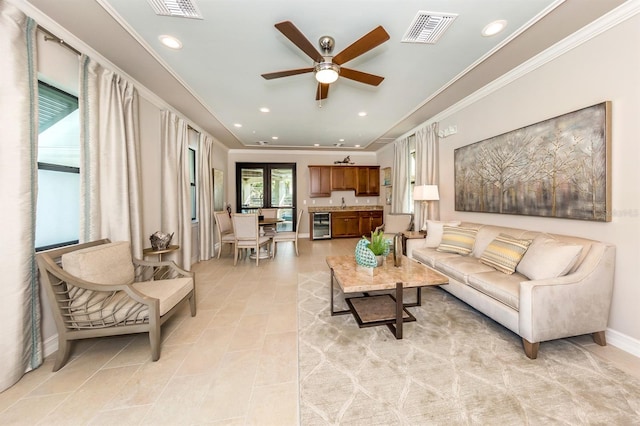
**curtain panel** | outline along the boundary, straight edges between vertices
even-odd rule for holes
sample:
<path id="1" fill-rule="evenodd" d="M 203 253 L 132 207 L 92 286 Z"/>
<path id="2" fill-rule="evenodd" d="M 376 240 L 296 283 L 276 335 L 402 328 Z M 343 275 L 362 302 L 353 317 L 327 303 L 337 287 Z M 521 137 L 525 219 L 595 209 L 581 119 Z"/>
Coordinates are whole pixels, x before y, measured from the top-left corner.
<path id="1" fill-rule="evenodd" d="M 180 245 L 180 250 L 169 255 L 179 266 L 186 270 L 191 270 L 191 222 L 189 160 L 188 155 L 188 127 L 186 122 L 171 111 L 161 111 L 161 151 L 162 155 L 161 174 L 162 189 L 161 194 L 161 223 L 163 232 L 174 233 L 172 243 Z"/>
<path id="2" fill-rule="evenodd" d="M 420 129 L 416 133 L 416 176 L 415 185 L 438 185 L 438 131 L 438 123 L 433 123 Z M 428 210 L 424 212 L 424 205 L 420 202 L 416 202 L 415 209 L 415 218 L 420 219 L 419 223 L 416 219 L 417 224 L 424 224 L 427 218 L 435 220 L 439 220 L 439 201 L 429 201 L 426 205 Z"/>
<path id="3" fill-rule="evenodd" d="M 394 163 L 392 171 L 392 185 L 393 191 L 391 209 L 391 213 L 409 213 L 411 196 L 409 193 L 410 167 L 409 159 L 410 153 L 410 147 L 409 138 L 404 138 L 395 142 L 394 147 Z"/>
<path id="4" fill-rule="evenodd" d="M 42 362 L 42 338 L 40 334 L 41 311 L 35 259 L 35 217 L 37 194 L 37 164 L 38 106 L 35 40 L 36 23 L 13 5 L 0 0 L 0 56 L 4 59 L 0 71 L 0 126 L 2 133 L 0 140 L 0 190 L 6 203 L 1 210 L 0 216 L 3 226 L 3 243 L 0 252 L 0 267 L 3 272 L 2 293 L 0 300 L 0 352 L 2 356 L 2 367 L 0 371 L 0 393 L 18 381 L 24 373 L 39 366 Z"/>
<path id="5" fill-rule="evenodd" d="M 142 236 L 141 183 L 139 154 L 140 150 L 139 131 L 138 94 L 133 84 L 82 54 L 81 61 L 80 107 L 81 121 L 81 154 L 82 158 L 81 177 L 81 242 L 91 241 L 103 238 L 109 238 L 113 241 L 130 241 L 134 257 L 142 259 L 143 241 Z"/>
<path id="6" fill-rule="evenodd" d="M 198 158 L 198 202 L 199 234 L 200 249 L 199 250 L 199 260 L 203 261 L 211 259 L 213 255 L 214 238 L 213 233 L 213 180 L 212 176 L 213 170 L 212 162 L 213 140 L 210 136 L 200 133 L 199 139 Z"/>

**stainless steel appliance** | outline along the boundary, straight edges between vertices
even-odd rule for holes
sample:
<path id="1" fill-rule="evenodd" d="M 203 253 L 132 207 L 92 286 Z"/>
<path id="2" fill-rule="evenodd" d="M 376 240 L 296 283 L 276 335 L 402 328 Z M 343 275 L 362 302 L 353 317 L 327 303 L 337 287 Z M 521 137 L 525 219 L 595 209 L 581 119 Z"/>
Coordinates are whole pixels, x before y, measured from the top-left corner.
<path id="1" fill-rule="evenodd" d="M 331 214 L 328 212 L 317 212 L 312 214 L 313 215 L 312 226 L 312 240 L 323 239 L 331 239 Z"/>

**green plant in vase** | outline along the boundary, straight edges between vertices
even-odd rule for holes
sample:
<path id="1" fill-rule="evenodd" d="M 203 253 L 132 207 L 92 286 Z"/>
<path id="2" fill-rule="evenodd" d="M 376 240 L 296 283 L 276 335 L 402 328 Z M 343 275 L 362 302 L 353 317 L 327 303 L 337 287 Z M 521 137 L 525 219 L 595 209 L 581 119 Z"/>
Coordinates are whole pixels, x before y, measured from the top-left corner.
<path id="1" fill-rule="evenodd" d="M 382 263 L 382 258 L 389 253 L 389 242 L 384 237 L 383 230 L 381 230 L 371 232 L 371 241 L 368 247 L 373 253 L 377 257 L 378 265 L 379 267 Z"/>

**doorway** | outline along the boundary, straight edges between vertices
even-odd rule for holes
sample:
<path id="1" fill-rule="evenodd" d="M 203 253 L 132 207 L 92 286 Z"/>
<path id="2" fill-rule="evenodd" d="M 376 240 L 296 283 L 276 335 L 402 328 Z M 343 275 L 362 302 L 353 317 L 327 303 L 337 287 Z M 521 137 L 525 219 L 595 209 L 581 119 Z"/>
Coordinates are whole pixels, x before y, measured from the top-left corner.
<path id="1" fill-rule="evenodd" d="M 278 208 L 278 218 L 284 221 L 277 224 L 277 231 L 294 231 L 296 227 L 296 201 L 297 197 L 296 182 L 296 163 L 236 163 L 236 211 L 242 213 L 254 213 L 263 208 Z"/>

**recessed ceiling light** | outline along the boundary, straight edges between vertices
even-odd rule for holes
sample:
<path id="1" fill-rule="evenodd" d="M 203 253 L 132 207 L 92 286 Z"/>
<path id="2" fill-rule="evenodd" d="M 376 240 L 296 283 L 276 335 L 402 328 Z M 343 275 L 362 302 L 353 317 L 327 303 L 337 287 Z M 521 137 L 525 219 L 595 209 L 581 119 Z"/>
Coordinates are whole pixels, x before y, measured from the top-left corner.
<path id="1" fill-rule="evenodd" d="M 160 35 L 159 38 L 160 42 L 167 47 L 171 48 L 172 49 L 180 49 L 182 48 L 182 44 L 177 38 L 167 35 Z"/>
<path id="2" fill-rule="evenodd" d="M 482 31 L 482 35 L 486 37 L 492 36 L 497 34 L 504 30 L 507 24 L 507 20 L 497 20 L 490 23 L 486 26 L 484 27 Z"/>
<path id="3" fill-rule="evenodd" d="M 345 140 L 346 139 L 343 138 L 339 139 L 339 142 L 344 142 Z"/>
<path id="4" fill-rule="evenodd" d="M 367 115 L 367 113 L 363 111 L 361 112 L 360 112 L 357 114 L 361 117 L 363 117 Z"/>
<path id="5" fill-rule="evenodd" d="M 358 148 L 361 146 L 360 144 L 356 144 L 355 147 Z"/>
<path id="6" fill-rule="evenodd" d="M 234 126 L 238 128 L 241 128 L 242 126 L 242 124 L 238 123 L 234 123 Z"/>
<path id="7" fill-rule="evenodd" d="M 278 140 L 278 136 L 272 136 L 272 140 Z"/>
<path id="8" fill-rule="evenodd" d="M 319 145 L 321 144 L 316 143 L 312 146 L 317 147 L 321 146 Z"/>
<path id="9" fill-rule="evenodd" d="M 266 107 L 261 107 L 260 110 L 261 112 L 266 113 L 270 112 L 270 109 Z"/>

